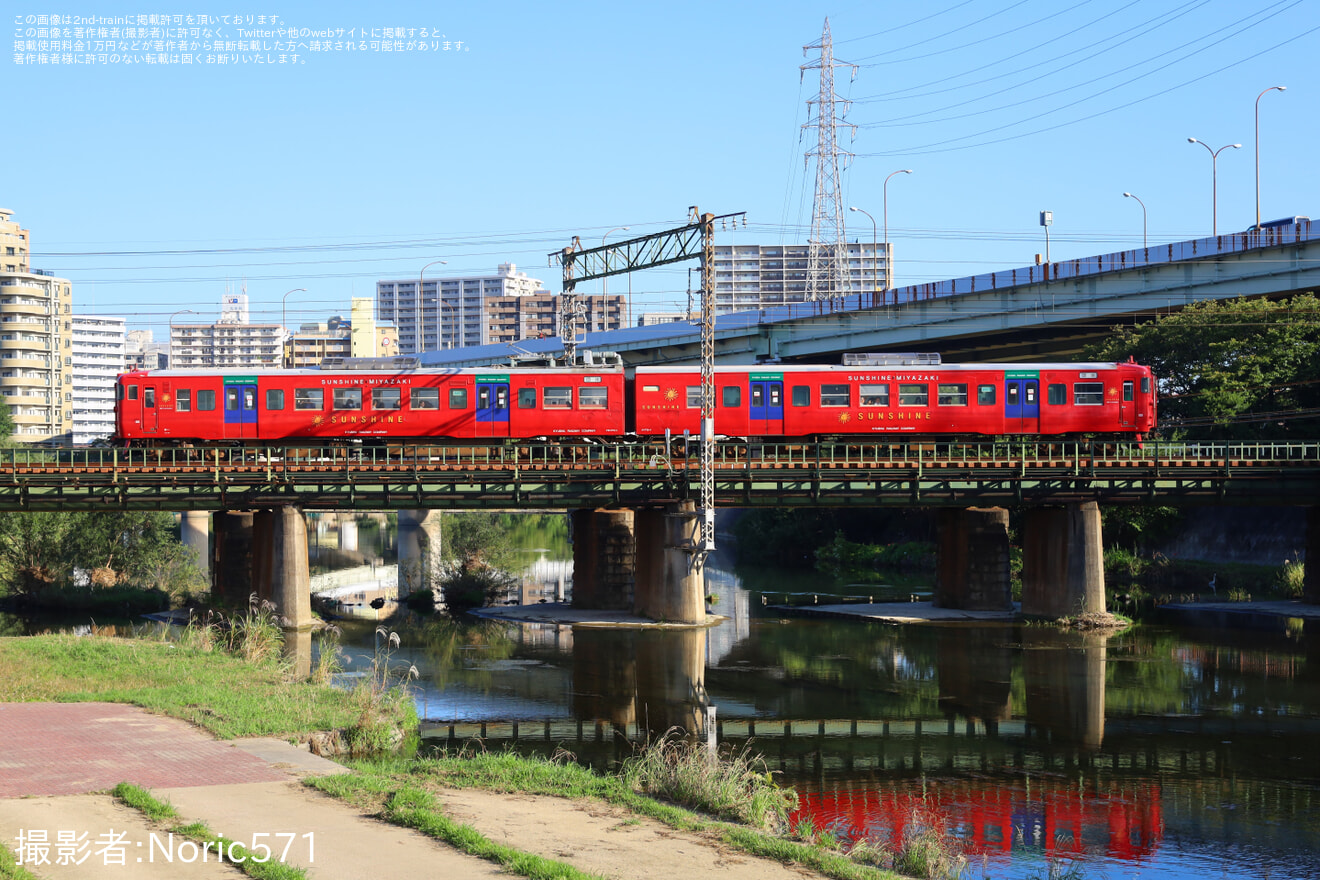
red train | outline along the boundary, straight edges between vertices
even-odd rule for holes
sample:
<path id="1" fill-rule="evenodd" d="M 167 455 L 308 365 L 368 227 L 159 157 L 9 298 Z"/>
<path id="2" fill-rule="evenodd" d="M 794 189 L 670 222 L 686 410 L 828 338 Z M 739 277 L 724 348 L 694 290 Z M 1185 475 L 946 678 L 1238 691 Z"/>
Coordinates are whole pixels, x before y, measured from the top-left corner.
<path id="1" fill-rule="evenodd" d="M 306 369 L 224 373 L 182 370 L 128 372 L 118 377 L 115 441 L 126 444 L 319 442 L 336 440 L 409 441 L 439 438 L 484 440 L 497 438 L 654 436 L 700 432 L 700 373 L 696 367 L 562 368 L 359 370 Z M 1140 438 L 1154 428 L 1156 413 L 1155 381 L 1148 367 L 1129 363 L 881 366 L 720 366 L 716 372 L 715 433 L 728 436 L 797 437 L 896 434 L 976 436 L 1021 435 L 1127 434 Z"/>

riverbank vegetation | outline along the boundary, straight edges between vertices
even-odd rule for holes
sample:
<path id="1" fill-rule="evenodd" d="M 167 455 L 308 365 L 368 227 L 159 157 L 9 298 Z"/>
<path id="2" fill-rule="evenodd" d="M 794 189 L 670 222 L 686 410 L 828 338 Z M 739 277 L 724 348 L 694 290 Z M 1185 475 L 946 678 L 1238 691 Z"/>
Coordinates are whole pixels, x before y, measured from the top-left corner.
<path id="1" fill-rule="evenodd" d="M 896 875 L 845 855 L 836 843 L 797 840 L 768 829 L 767 825 L 783 825 L 793 793 L 774 786 L 762 772 L 754 772 L 750 758 L 734 756 L 732 774 L 741 777 L 748 794 L 743 800 L 748 804 L 759 799 L 765 811 L 752 825 L 729 821 L 730 813 L 715 802 L 682 806 L 675 802 L 674 794 L 702 787 L 690 780 L 671 786 L 652 787 L 658 777 L 635 768 L 657 761 L 643 748 L 634 759 L 626 761 L 618 773 L 602 775 L 569 760 L 523 757 L 512 753 L 448 752 L 414 760 L 375 758 L 350 762 L 355 773 L 309 779 L 306 783 L 387 821 L 416 829 L 529 876 L 570 876 L 574 874 L 532 874 L 519 869 L 499 847 L 471 826 L 460 826 L 444 814 L 440 796 L 445 789 L 477 789 L 499 793 L 601 801 L 682 832 L 695 834 L 755 856 L 806 867 L 838 880 L 882 880 Z M 708 775 L 711 758 L 700 745 L 669 741 L 658 746 L 670 756 L 657 759 L 668 764 L 677 752 L 686 750 L 687 775 Z M 859 857 L 875 859 L 877 850 L 864 847 L 857 850 Z"/>
<path id="2" fill-rule="evenodd" d="M 0 701 L 46 701 L 69 702 L 102 701 L 126 703 L 193 723 L 220 737 L 272 736 L 297 739 L 328 730 L 358 731 L 364 724 L 362 706 L 336 687 L 313 681 L 293 681 L 280 661 L 278 650 L 244 660 L 242 645 L 233 652 L 197 630 L 180 640 L 59 635 L 0 638 Z M 380 700 L 372 705 L 372 723 L 397 729 L 416 728 L 416 717 L 411 700 Z"/>

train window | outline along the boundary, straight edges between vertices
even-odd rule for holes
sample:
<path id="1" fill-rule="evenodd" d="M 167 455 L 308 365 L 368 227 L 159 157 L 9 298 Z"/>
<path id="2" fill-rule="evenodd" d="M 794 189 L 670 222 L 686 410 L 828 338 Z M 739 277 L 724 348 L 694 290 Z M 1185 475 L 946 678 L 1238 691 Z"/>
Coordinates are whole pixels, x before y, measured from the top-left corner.
<path id="1" fill-rule="evenodd" d="M 1010 382 L 1006 388 L 1006 404 L 1009 406 L 1018 406 L 1020 395 L 1019 392 L 1019 385 L 1015 382 Z"/>
<path id="2" fill-rule="evenodd" d="M 941 406 L 968 406 L 968 385 L 964 383 L 939 383 L 937 387 L 937 403 Z"/>
<path id="3" fill-rule="evenodd" d="M 687 408 L 701 408 L 701 386 L 687 386 L 686 391 L 686 402 Z"/>
<path id="4" fill-rule="evenodd" d="M 362 406 L 362 392 L 360 388 L 354 387 L 332 389 L 332 410 L 360 410 Z"/>
<path id="5" fill-rule="evenodd" d="M 722 403 L 725 408 L 736 408 L 741 406 L 741 388 L 738 386 L 723 386 L 722 393 Z"/>
<path id="6" fill-rule="evenodd" d="M 256 407 L 256 387 L 249 386 L 244 388 L 242 393 L 244 410 L 255 411 Z"/>
<path id="7" fill-rule="evenodd" d="M 148 387 L 144 389 L 144 396 L 143 401 L 145 407 L 151 408 L 155 408 L 155 389 L 152 387 Z"/>
<path id="8" fill-rule="evenodd" d="M 754 407 L 760 407 L 764 405 L 764 400 L 763 387 L 761 383 L 753 383 L 750 392 L 750 405 Z"/>
<path id="9" fill-rule="evenodd" d="M 324 391 L 319 388 L 296 388 L 294 398 L 295 410 L 322 410 L 324 405 Z"/>
<path id="10" fill-rule="evenodd" d="M 1141 380 L 1141 391 L 1143 395 L 1147 395 L 1151 393 L 1151 381 L 1149 377 L 1143 377 Z"/>
<path id="11" fill-rule="evenodd" d="M 124 396 L 124 386 L 117 384 L 115 387 L 115 397 L 116 401 L 123 400 Z"/>
<path id="12" fill-rule="evenodd" d="M 851 405 L 851 390 L 849 385 L 843 384 L 822 384 L 820 395 L 820 403 L 822 407 L 846 407 Z"/>
<path id="13" fill-rule="evenodd" d="M 225 406 L 227 411 L 237 411 L 239 408 L 239 400 L 238 389 L 230 387 L 225 390 Z"/>
<path id="14" fill-rule="evenodd" d="M 608 389 L 603 387 L 579 387 L 578 392 L 579 407 L 585 409 L 606 409 L 608 404 Z"/>
<path id="15" fill-rule="evenodd" d="M 898 387 L 898 401 L 900 406 L 927 406 L 929 402 L 929 389 L 926 383 L 900 383 Z"/>
<path id="16" fill-rule="evenodd" d="M 191 389 L 178 389 L 176 392 L 175 409 L 179 412 L 187 412 L 191 411 Z"/>
<path id="17" fill-rule="evenodd" d="M 449 401 L 448 405 L 450 410 L 462 410 L 468 408 L 468 390 L 465 386 L 458 388 L 451 388 L 449 391 Z M 418 391 L 428 391 L 432 392 L 431 399 L 431 403 L 423 408 L 438 409 L 438 389 L 418 389 Z"/>
<path id="18" fill-rule="evenodd" d="M 545 387 L 543 391 L 542 399 L 543 407 L 547 409 L 556 408 L 572 408 L 572 387 Z"/>
<path id="19" fill-rule="evenodd" d="M 1074 405 L 1102 405 L 1104 401 L 1103 382 L 1079 382 L 1074 384 Z"/>
<path id="20" fill-rule="evenodd" d="M 401 391 L 399 387 L 374 387 L 371 392 L 372 408 L 378 410 L 397 410 L 401 408 Z"/>
<path id="21" fill-rule="evenodd" d="M 410 406 L 412 410 L 439 410 L 439 388 L 413 388 L 410 393 Z M 461 391 L 465 393 L 466 389 L 450 389 L 450 408 L 466 408 L 466 397 L 464 396 L 462 405 L 454 407 L 453 391 Z"/>
<path id="22" fill-rule="evenodd" d="M 266 393 L 266 409 L 270 411 L 279 411 L 284 409 L 284 389 L 268 389 Z"/>
<path id="23" fill-rule="evenodd" d="M 645 393 L 659 393 L 659 385 L 644 385 L 641 390 Z"/>
<path id="24" fill-rule="evenodd" d="M 890 405 L 889 384 L 861 384 L 860 389 L 860 404 L 864 407 L 886 407 Z"/>
<path id="25" fill-rule="evenodd" d="M 128 400 L 133 401 L 138 400 L 138 386 L 134 385 L 130 385 L 128 388 Z"/>
<path id="26" fill-rule="evenodd" d="M 805 407 L 811 405 L 811 390 L 810 386 L 793 386 L 791 390 L 791 402 L 793 407 Z"/>
<path id="27" fill-rule="evenodd" d="M 1067 392 L 1066 385 L 1062 383 L 1052 383 L 1047 386 L 1047 403 L 1050 405 L 1065 405 L 1067 402 Z"/>
<path id="28" fill-rule="evenodd" d="M 1134 401 L 1134 382 L 1131 380 L 1125 380 L 1123 383 L 1123 400 L 1129 402 Z"/>
<path id="29" fill-rule="evenodd" d="M 996 402 L 996 387 L 993 385 L 984 384 L 978 385 L 977 398 L 978 405 L 994 405 Z"/>
<path id="30" fill-rule="evenodd" d="M 518 389 L 518 407 L 521 409 L 534 409 L 536 406 L 536 397 L 537 399 L 536 389 L 534 388 L 522 388 Z"/>
<path id="31" fill-rule="evenodd" d="M 214 411 L 216 408 L 216 395 L 214 390 L 206 389 L 202 389 L 197 391 L 197 407 L 198 411 Z"/>

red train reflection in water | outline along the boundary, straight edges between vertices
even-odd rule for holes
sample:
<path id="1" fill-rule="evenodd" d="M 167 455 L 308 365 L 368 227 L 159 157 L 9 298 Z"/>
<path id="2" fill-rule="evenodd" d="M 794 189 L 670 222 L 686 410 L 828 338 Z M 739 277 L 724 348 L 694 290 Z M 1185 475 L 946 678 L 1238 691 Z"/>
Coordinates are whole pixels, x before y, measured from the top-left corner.
<path id="1" fill-rule="evenodd" d="M 1099 791 L 1091 782 L 1080 785 L 1060 779 L 1034 779 L 992 783 L 982 780 L 905 780 L 875 788 L 831 789 L 804 780 L 794 785 L 800 796 L 800 806 L 791 819 L 792 824 L 809 817 L 817 828 L 829 829 L 849 841 L 863 837 L 896 846 L 913 823 L 941 827 L 965 842 L 969 855 L 1006 855 L 1016 848 L 1043 852 L 1047 855 L 1105 855 L 1114 860 L 1135 861 L 1154 854 L 1163 836 L 1159 785 L 1134 781 L 1113 783 Z"/>

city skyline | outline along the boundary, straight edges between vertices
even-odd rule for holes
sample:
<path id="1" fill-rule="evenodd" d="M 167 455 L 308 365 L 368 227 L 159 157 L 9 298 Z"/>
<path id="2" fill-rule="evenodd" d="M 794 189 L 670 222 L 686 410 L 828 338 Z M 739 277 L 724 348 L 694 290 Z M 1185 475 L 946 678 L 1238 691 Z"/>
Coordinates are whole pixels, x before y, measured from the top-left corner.
<path id="1" fill-rule="evenodd" d="M 430 52 L 306 52 L 296 65 L 41 65 L 5 60 L 19 118 L 39 120 L 43 143 L 21 175 L 12 163 L 0 201 L 33 236 L 33 266 L 72 280 L 76 312 L 121 316 L 162 336 L 171 313 L 246 287 L 255 321 L 279 323 L 285 292 L 290 326 L 347 310 L 352 296 L 372 296 L 376 280 L 413 277 L 427 263 L 426 280 L 486 274 L 506 261 L 558 292 L 561 274 L 545 260 L 578 234 L 585 248 L 681 224 L 691 203 L 713 212 L 748 211 L 749 227 L 716 235 L 718 245 L 802 243 L 810 226 L 813 171 L 803 160 L 807 101 L 816 94 L 811 45 L 829 15 L 836 58 L 863 66 L 836 72 L 836 89 L 854 102 L 840 147 L 858 155 L 843 177 L 843 198 L 887 225 L 897 286 L 1028 264 L 1046 248 L 1037 214 L 1053 210 L 1050 249 L 1054 261 L 1140 246 L 1144 219 L 1151 244 L 1210 235 L 1212 164 L 1202 147 L 1242 143 L 1217 157 L 1218 231 L 1240 231 L 1255 221 L 1255 108 L 1260 91 L 1284 84 L 1260 100 L 1262 219 L 1320 211 L 1320 189 L 1303 165 L 1317 100 L 1300 75 L 1313 23 L 1295 1 L 1247 10 L 1226 2 L 1055 6 L 1040 0 L 1017 4 L 950 0 L 931 10 L 896 12 L 865 4 L 673 5 L 664 16 L 592 3 L 557 12 L 517 3 L 498 13 L 391 1 L 365 17 L 348 7 L 292 2 L 278 13 L 299 28 L 436 28 L 451 45 Z M 685 266 L 633 275 L 634 311 L 682 311 L 687 298 Z M 862 213 L 846 214 L 848 239 L 870 241 L 876 230 Z M 92 2 L 89 14 L 118 15 L 107 3 Z M 610 280 L 610 293 L 626 293 L 628 277 Z M 881 190 L 892 171 L 913 168 Z"/>

